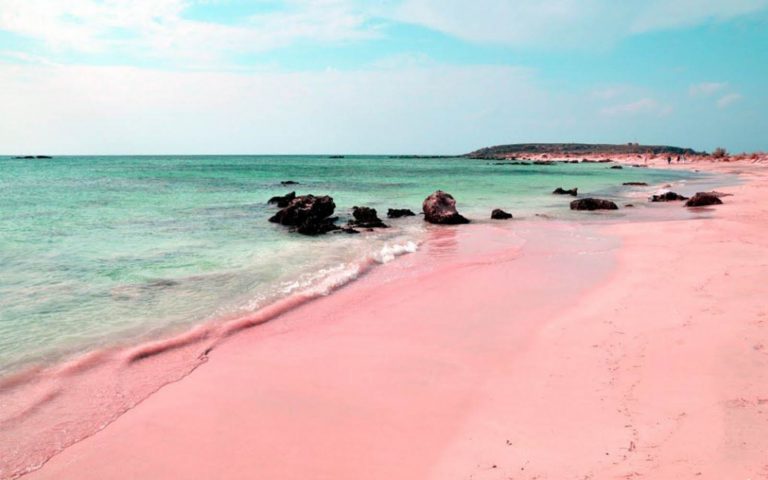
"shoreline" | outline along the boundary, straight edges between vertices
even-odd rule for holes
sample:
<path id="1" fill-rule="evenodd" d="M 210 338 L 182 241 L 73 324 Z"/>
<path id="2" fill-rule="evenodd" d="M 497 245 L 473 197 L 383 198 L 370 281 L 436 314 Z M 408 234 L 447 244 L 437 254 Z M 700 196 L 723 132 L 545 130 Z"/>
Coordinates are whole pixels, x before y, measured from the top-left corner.
<path id="1" fill-rule="evenodd" d="M 359 290 L 364 287 L 364 284 L 367 279 L 359 280 L 352 285 L 343 289 L 343 291 L 352 290 Z M 122 418 L 133 414 L 137 409 L 144 408 L 142 403 L 139 406 L 135 408 L 128 411 L 128 413 L 118 418 L 114 425 L 122 421 Z M 87 442 L 90 443 L 92 438 L 95 438 L 102 434 L 97 434 L 92 437 L 90 437 L 84 441 L 79 443 L 69 449 L 65 450 L 66 451 L 60 455 L 65 455 L 70 449 L 75 448 L 80 448 L 79 445 Z M 283 317 L 280 318 L 284 321 L 284 317 L 289 317 L 294 318 L 303 307 L 299 306 L 296 311 L 292 311 L 288 313 Z M 411 260 L 410 255 L 399 262 L 395 262 L 399 265 L 397 266 L 404 268 L 407 264 L 407 260 Z M 259 331 L 257 336 L 268 336 L 267 330 L 272 330 L 260 328 Z M 188 377 L 177 384 L 180 385 L 188 382 L 192 377 Z M 611 226 L 599 226 L 594 228 L 603 229 L 611 229 Z M 281 324 L 278 329 L 283 328 L 288 328 L 288 325 L 283 325 L 281 321 Z M 626 224 L 623 223 L 619 225 L 626 225 L 630 226 L 636 224 L 633 222 Z M 234 339 L 234 338 L 227 342 L 227 343 L 239 341 L 239 339 Z M 152 400 L 156 395 L 152 395 L 146 400 L 148 401 Z M 113 428 L 113 426 L 110 426 L 102 432 L 106 432 Z M 245 332 L 244 336 L 249 335 L 253 336 L 252 332 Z M 56 457 L 51 461 L 54 463 L 58 464 L 57 457 Z M 326 299 L 328 298 L 323 298 L 318 301 L 331 301 Z M 210 366 L 206 363 L 201 364 L 206 368 Z M 486 225 L 482 225 L 483 228 L 493 228 Z M 225 343 L 221 348 L 229 348 Z M 219 355 L 218 350 L 212 354 L 215 355 Z M 494 262 L 491 260 L 486 260 L 486 262 L 490 263 Z M 377 269 L 377 273 L 385 269 Z M 160 393 L 161 393 L 167 389 L 163 388 Z M 47 467 L 40 472 L 45 472 Z M 678 222 L 680 221 L 672 220 L 672 222 Z M 359 286 L 360 283 L 363 283 L 363 286 Z M 369 295 L 376 295 L 374 292 Z M 338 293 L 331 297 L 336 297 Z M 311 303 L 314 307 L 315 302 Z M 61 478 L 70 478 L 68 477 L 58 477 Z M 520 223 L 515 224 L 520 226 Z M 406 264 L 401 262 L 406 261 Z M 372 277 L 377 275 L 373 274 Z M 685 220 L 681 221 L 685 223 Z M 412 477 L 415 478 L 420 478 L 418 477 Z M 291 322 L 286 322 L 289 324 Z M 175 384 L 171 384 L 170 386 Z"/>

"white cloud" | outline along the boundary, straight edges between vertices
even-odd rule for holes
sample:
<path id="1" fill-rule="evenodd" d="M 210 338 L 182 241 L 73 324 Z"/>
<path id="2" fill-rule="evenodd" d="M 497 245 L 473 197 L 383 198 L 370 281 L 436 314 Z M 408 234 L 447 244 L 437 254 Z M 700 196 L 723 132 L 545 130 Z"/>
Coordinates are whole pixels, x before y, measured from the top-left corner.
<path id="1" fill-rule="evenodd" d="M 648 0 L 641 2 L 620 2 L 613 0 L 477 0 L 470 2 L 463 0 L 406 0 L 391 13 L 397 20 L 420 25 L 474 42 L 519 45 L 570 47 L 586 44 L 596 45 L 631 35 L 656 30 L 686 27 L 712 21 L 721 21 L 760 10 L 768 6 L 768 0 Z"/>
<path id="2" fill-rule="evenodd" d="M 600 46 L 627 36 L 654 30 L 685 27 L 711 21 L 719 21 L 754 12 L 768 6 L 768 0 L 648 0 L 641 2 L 617 2 L 613 0 L 475 0 L 384 0 L 373 2 L 358 0 L 284 0 L 280 9 L 243 18 L 232 24 L 187 19 L 184 14 L 190 7 L 200 3 L 217 3 L 213 0 L 0 0 L 0 29 L 43 41 L 52 50 L 94 53 L 105 52 L 209 62 L 213 59 L 245 52 L 257 52 L 289 45 L 297 41 L 342 42 L 371 38 L 381 34 L 376 23 L 385 20 L 416 24 L 473 42 L 520 46 L 569 47 L 585 45 Z"/>
<path id="3" fill-rule="evenodd" d="M 721 97 L 716 103 L 717 106 L 722 109 L 726 108 L 743 99 L 743 95 L 736 93 L 731 93 Z"/>
<path id="4" fill-rule="evenodd" d="M 337 42 L 369 38 L 377 34 L 376 29 L 367 25 L 368 18 L 348 0 L 294 0 L 287 2 L 286 9 L 250 16 L 233 25 L 186 19 L 183 12 L 195 3 L 206 3 L 208 0 L 3 0 L 0 9 L 0 29 L 42 41 L 53 51 L 73 51 L 83 53 L 109 53 L 170 58 L 180 57 L 185 60 L 210 61 L 226 55 L 267 50 L 287 45 L 300 40 L 324 42 Z"/>
<path id="5" fill-rule="evenodd" d="M 643 98 L 632 102 L 614 105 L 602 109 L 601 113 L 608 116 L 637 115 L 649 115 L 664 116 L 669 114 L 673 111 L 670 106 L 663 104 L 652 98 Z"/>
<path id="6" fill-rule="evenodd" d="M 706 82 L 698 84 L 691 85 L 689 89 L 689 94 L 692 96 L 710 96 L 726 88 L 728 84 L 721 82 Z"/>

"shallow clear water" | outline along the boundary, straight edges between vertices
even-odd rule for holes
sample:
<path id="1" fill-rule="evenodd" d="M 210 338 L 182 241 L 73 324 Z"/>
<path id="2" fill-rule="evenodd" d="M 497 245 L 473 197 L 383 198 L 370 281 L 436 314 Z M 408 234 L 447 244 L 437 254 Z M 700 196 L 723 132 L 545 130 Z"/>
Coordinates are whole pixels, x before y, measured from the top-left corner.
<path id="1" fill-rule="evenodd" d="M 549 194 L 554 187 L 579 187 L 580 193 L 615 197 L 629 193 L 620 183 L 639 180 L 652 184 L 689 180 L 693 173 L 637 168 L 611 169 L 604 164 L 559 164 L 551 166 L 511 166 L 461 158 L 411 159 L 360 156 L 337 159 L 315 156 L 269 156 L 127 157 L 61 157 L 49 160 L 0 159 L 0 375 L 26 363 L 53 360 L 66 355 L 117 342 L 132 343 L 187 328 L 193 324 L 254 310 L 279 297 L 345 274 L 353 261 L 369 256 L 382 261 L 382 247 L 417 241 L 425 225 L 419 217 L 388 221 L 393 228 L 372 234 L 301 237 L 266 221 L 276 209 L 265 204 L 268 198 L 294 189 L 299 193 L 329 194 L 334 197 L 341 223 L 349 219 L 352 205 L 375 206 L 383 219 L 387 208 L 409 208 L 418 212 L 425 196 L 439 188 L 456 196 L 460 211 L 473 220 L 486 221 L 492 208 L 500 207 L 520 217 L 544 212 L 567 217 L 569 199 Z M 297 180 L 301 185 L 282 187 L 283 180 Z"/>

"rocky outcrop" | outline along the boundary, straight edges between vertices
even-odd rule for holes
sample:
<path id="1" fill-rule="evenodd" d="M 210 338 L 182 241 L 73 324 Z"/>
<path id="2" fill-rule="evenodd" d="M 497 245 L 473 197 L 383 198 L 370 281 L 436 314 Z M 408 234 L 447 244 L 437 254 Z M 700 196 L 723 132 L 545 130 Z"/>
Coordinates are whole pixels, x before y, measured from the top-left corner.
<path id="1" fill-rule="evenodd" d="M 282 196 L 275 196 L 269 199 L 267 203 L 269 204 L 273 204 L 280 208 L 284 208 L 288 206 L 296 197 L 296 192 L 294 191 Z"/>
<path id="2" fill-rule="evenodd" d="M 438 189 L 424 200 L 423 205 L 423 210 L 426 221 L 435 224 L 465 224 L 470 221 L 457 212 L 455 199 L 451 195 Z"/>
<path id="3" fill-rule="evenodd" d="M 498 220 L 504 220 L 513 218 L 513 215 L 500 209 L 494 209 L 491 214 L 491 219 Z"/>
<path id="4" fill-rule="evenodd" d="M 291 227 L 293 231 L 306 235 L 317 235 L 340 229 L 333 223 L 338 219 L 335 217 L 331 217 L 335 209 L 335 204 L 331 196 L 325 196 L 303 195 L 295 198 L 285 207 L 278 211 L 269 221 L 275 223 Z"/>
<path id="5" fill-rule="evenodd" d="M 719 195 L 715 192 L 698 192 L 684 204 L 687 207 L 698 207 L 723 204 L 722 200 L 720 200 Z"/>
<path id="6" fill-rule="evenodd" d="M 666 192 L 662 194 L 657 195 L 653 195 L 650 199 L 651 202 L 659 202 L 680 201 L 687 200 L 688 198 L 671 191 L 670 192 Z"/>
<path id="7" fill-rule="evenodd" d="M 649 185 L 645 182 L 625 182 L 621 185 L 626 186 L 647 186 Z"/>
<path id="8" fill-rule="evenodd" d="M 399 218 L 409 216 L 415 216 L 415 213 L 409 209 L 388 209 L 387 216 L 389 218 Z"/>
<path id="9" fill-rule="evenodd" d="M 585 210 L 589 211 L 598 210 L 617 210 L 618 206 L 613 202 L 608 200 L 592 198 L 585 198 L 572 201 L 570 205 L 570 210 Z"/>
<path id="10" fill-rule="evenodd" d="M 578 188 L 574 188 L 567 190 L 563 189 L 562 187 L 557 187 L 552 193 L 552 194 L 565 195 L 577 196 L 578 192 Z"/>
<path id="11" fill-rule="evenodd" d="M 623 169 L 623 166 L 619 165 L 614 165 L 608 168 L 612 169 Z"/>
<path id="12" fill-rule="evenodd" d="M 376 209 L 365 207 L 361 207 L 355 206 L 353 209 L 353 214 L 354 220 L 350 221 L 350 225 L 365 228 L 389 228 L 378 218 Z"/>

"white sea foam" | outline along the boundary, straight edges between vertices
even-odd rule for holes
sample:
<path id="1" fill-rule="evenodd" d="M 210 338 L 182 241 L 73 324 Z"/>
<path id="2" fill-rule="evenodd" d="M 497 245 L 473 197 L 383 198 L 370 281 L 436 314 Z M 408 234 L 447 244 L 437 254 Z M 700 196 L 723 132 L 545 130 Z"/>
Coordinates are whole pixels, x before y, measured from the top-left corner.
<path id="1" fill-rule="evenodd" d="M 408 241 L 403 244 L 395 244 L 391 245 L 387 244 L 382 247 L 379 252 L 373 253 L 372 258 L 376 261 L 383 264 L 389 263 L 399 256 L 408 253 L 415 253 L 418 249 L 418 244 L 412 241 Z"/>

